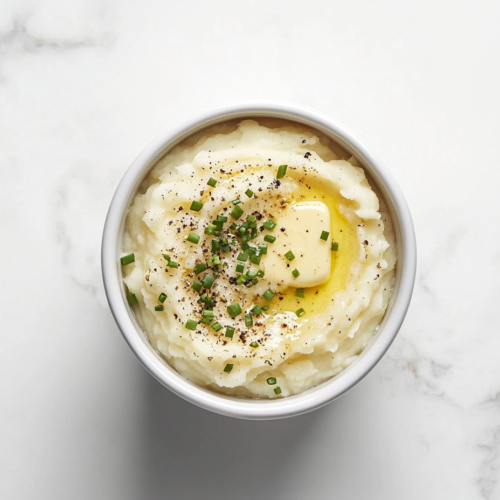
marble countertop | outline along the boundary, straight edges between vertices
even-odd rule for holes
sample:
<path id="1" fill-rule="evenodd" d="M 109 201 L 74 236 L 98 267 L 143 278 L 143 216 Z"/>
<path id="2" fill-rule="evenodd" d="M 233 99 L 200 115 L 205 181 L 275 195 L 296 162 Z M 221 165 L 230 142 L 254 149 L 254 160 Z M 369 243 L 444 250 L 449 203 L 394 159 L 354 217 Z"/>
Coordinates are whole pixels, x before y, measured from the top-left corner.
<path id="1" fill-rule="evenodd" d="M 179 2 L 96 0 L 5 0 L 0 3 L 0 162 L 2 347 L 0 355 L 0 499 L 253 499 L 500 500 L 500 321 L 500 238 L 496 234 L 500 207 L 498 154 L 500 3 L 491 1 L 326 1 Z M 209 106 L 248 97 L 288 100 L 326 112 L 354 130 L 394 173 L 410 204 L 417 232 L 419 261 L 414 298 L 403 328 L 387 355 L 368 377 L 341 399 L 314 413 L 284 421 L 246 422 L 218 416 L 190 405 L 160 386 L 139 364 L 116 328 L 105 300 L 100 273 L 100 237 L 107 208 L 120 177 L 137 154 L 159 132 Z"/>

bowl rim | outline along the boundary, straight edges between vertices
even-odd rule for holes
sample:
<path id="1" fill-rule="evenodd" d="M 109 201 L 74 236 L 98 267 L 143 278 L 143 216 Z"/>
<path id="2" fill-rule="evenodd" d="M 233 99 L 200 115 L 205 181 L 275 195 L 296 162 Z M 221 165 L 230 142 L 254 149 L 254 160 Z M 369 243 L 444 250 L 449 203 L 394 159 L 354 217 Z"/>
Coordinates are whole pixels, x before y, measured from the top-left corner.
<path id="1" fill-rule="evenodd" d="M 102 275 L 106 296 L 114 319 L 129 346 L 146 369 L 163 385 L 182 398 L 198 406 L 223 415 L 245 419 L 262 420 L 284 418 L 302 414 L 324 406 L 342 395 L 364 378 L 377 364 L 393 342 L 404 320 L 410 303 L 414 285 L 417 259 L 415 234 L 411 214 L 402 192 L 392 175 L 384 166 L 347 127 L 318 111 L 293 103 L 278 101 L 253 100 L 227 103 L 204 110 L 194 117 L 159 134 L 138 156 L 124 174 L 113 196 L 104 225 L 101 252 Z M 202 388 L 186 380 L 164 361 L 148 343 L 126 301 L 119 260 L 125 219 L 131 202 L 141 182 L 155 163 L 169 150 L 187 137 L 208 126 L 233 119 L 248 118 L 259 116 L 281 118 L 307 125 L 321 131 L 355 155 L 382 192 L 390 211 L 398 242 L 398 257 L 395 284 L 390 304 L 378 331 L 356 360 L 338 375 L 311 389 L 297 395 L 271 400 L 258 400 L 229 397 Z"/>

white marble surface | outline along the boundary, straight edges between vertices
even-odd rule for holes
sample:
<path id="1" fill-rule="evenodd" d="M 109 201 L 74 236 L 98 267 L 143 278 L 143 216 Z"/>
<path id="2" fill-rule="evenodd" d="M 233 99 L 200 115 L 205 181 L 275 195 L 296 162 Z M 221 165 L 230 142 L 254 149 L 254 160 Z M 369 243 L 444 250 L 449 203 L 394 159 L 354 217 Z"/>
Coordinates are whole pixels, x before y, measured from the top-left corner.
<path id="1" fill-rule="evenodd" d="M 104 0 L 0 1 L 0 163 L 2 347 L 0 353 L 0 499 L 38 499 L 251 499 L 500 500 L 500 272 L 498 130 L 500 75 L 500 4 L 492 0 L 458 1 L 435 0 L 334 2 L 326 0 L 233 2 L 226 0 L 173 2 Z M 127 165 L 159 131 L 196 113 L 201 108 L 239 98 L 277 98 L 305 104 L 330 114 L 357 132 L 394 173 L 406 195 L 414 216 L 419 246 L 419 266 L 413 303 L 402 331 L 386 357 L 366 379 L 340 400 L 312 414 L 284 421 L 266 422 L 235 421 L 195 408 L 166 391 L 143 370 L 118 333 L 104 299 L 99 260 L 101 229 L 112 193 Z"/>

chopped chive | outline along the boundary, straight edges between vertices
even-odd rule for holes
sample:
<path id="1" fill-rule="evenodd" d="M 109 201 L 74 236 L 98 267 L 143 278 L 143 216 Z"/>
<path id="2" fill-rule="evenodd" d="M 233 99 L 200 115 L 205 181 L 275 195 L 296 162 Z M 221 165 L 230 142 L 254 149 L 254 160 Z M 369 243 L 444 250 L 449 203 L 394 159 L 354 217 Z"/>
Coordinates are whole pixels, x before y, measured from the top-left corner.
<path id="1" fill-rule="evenodd" d="M 155 306 L 155 311 L 164 311 L 164 306 L 162 305 L 159 305 Z"/>
<path id="2" fill-rule="evenodd" d="M 255 315 L 259 315 L 262 311 L 262 307 L 259 305 L 254 305 L 251 310 Z"/>
<path id="3" fill-rule="evenodd" d="M 265 235 L 264 240 L 265 241 L 270 243 L 274 243 L 274 242 L 276 239 L 277 238 L 271 235 Z"/>
<path id="4" fill-rule="evenodd" d="M 206 273 L 202 280 L 204 287 L 208 289 L 211 288 L 215 280 L 215 278 L 211 275 Z"/>
<path id="5" fill-rule="evenodd" d="M 121 265 L 124 266 L 129 264 L 135 262 L 135 257 L 134 253 L 130 253 L 132 254 L 129 254 L 120 258 Z"/>
<path id="6" fill-rule="evenodd" d="M 165 260 L 170 261 L 171 259 L 171 257 L 170 256 L 166 254 L 162 254 Z"/>
<path id="7" fill-rule="evenodd" d="M 267 220 L 267 221 L 263 223 L 264 228 L 269 230 L 272 231 L 273 231 L 276 226 L 276 222 L 275 222 L 272 220 Z"/>
<path id="8" fill-rule="evenodd" d="M 158 298 L 158 300 L 160 303 L 164 303 L 167 297 L 168 296 L 164 293 L 161 293 Z"/>
<path id="9" fill-rule="evenodd" d="M 174 268 L 178 268 L 179 266 L 179 264 L 178 263 L 171 260 L 168 263 L 168 267 Z"/>
<path id="10" fill-rule="evenodd" d="M 234 199 L 236 200 L 232 200 L 232 204 L 235 205 L 237 205 L 241 203 L 241 200 L 239 199 Z"/>
<path id="11" fill-rule="evenodd" d="M 197 321 L 193 320 L 188 320 L 185 325 L 186 328 L 193 331 L 196 330 L 197 326 Z"/>
<path id="12" fill-rule="evenodd" d="M 224 372 L 228 372 L 227 373 L 231 372 L 231 369 L 232 371 L 234 365 L 232 364 L 226 364 L 225 369 L 224 367 Z"/>
<path id="13" fill-rule="evenodd" d="M 258 265 L 259 265 L 261 260 L 261 256 L 254 255 L 250 255 L 250 261 L 255 264 Z"/>
<path id="14" fill-rule="evenodd" d="M 237 256 L 237 260 L 242 262 L 246 262 L 248 259 L 249 255 L 245 253 L 241 253 Z"/>
<path id="15" fill-rule="evenodd" d="M 300 317 L 304 315 L 305 314 L 305 310 L 302 308 L 301 308 L 296 311 L 297 318 L 298 317 Z"/>
<path id="16" fill-rule="evenodd" d="M 211 245 L 212 249 L 213 254 L 214 253 L 219 251 L 221 246 L 220 241 L 216 239 L 212 239 Z"/>
<path id="17" fill-rule="evenodd" d="M 297 297 L 304 298 L 304 288 L 298 288 L 297 290 L 296 288 L 295 295 Z"/>
<path id="18" fill-rule="evenodd" d="M 234 219 L 239 219 L 243 213 L 243 209 L 240 207 L 236 205 L 232 210 L 230 214 Z"/>
<path id="19" fill-rule="evenodd" d="M 231 230 L 235 230 L 237 227 L 236 223 L 232 223 L 229 227 Z"/>
<path id="20" fill-rule="evenodd" d="M 240 314 L 241 314 L 242 310 L 240 304 L 238 303 L 233 303 L 227 307 L 227 310 L 229 314 L 232 318 L 234 318 Z"/>
<path id="21" fill-rule="evenodd" d="M 194 280 L 192 284 L 192 288 L 197 292 L 201 292 L 203 285 L 203 283 L 202 282 L 198 280 Z"/>
<path id="22" fill-rule="evenodd" d="M 212 178 L 210 178 L 207 183 L 207 185 L 212 186 L 210 187 L 215 187 L 217 183 L 217 180 L 216 180 Z"/>
<path id="23" fill-rule="evenodd" d="M 293 275 L 296 279 L 300 274 L 300 272 L 296 269 L 295 268 L 292 272 Z"/>
<path id="24" fill-rule="evenodd" d="M 264 276 L 264 271 L 263 271 L 259 269 L 257 273 L 257 276 L 263 278 Z"/>
<path id="25" fill-rule="evenodd" d="M 285 176 L 287 169 L 287 165 L 283 165 L 279 166 L 277 174 L 277 179 L 283 178 Z"/>
<path id="26" fill-rule="evenodd" d="M 292 261 L 295 259 L 295 256 L 291 250 L 286 253 L 285 254 L 285 258 L 286 256 L 287 260 Z"/>
<path id="27" fill-rule="evenodd" d="M 224 223 L 228 221 L 228 217 L 227 216 L 219 215 L 217 217 L 218 222 L 219 221 L 224 222 Z"/>
<path id="28" fill-rule="evenodd" d="M 200 240 L 200 236 L 195 233 L 191 232 L 190 232 L 187 238 L 187 241 L 192 242 L 190 243 L 198 244 L 199 240 Z"/>
<path id="29" fill-rule="evenodd" d="M 249 327 L 253 326 L 253 318 L 251 313 L 246 313 L 245 316 L 245 324 L 248 328 Z"/>
<path id="30" fill-rule="evenodd" d="M 260 254 L 264 255 L 267 254 L 267 245 L 262 245 L 258 247 L 260 252 Z"/>
<path id="31" fill-rule="evenodd" d="M 267 301 L 271 301 L 274 297 L 275 295 L 276 294 L 269 289 L 263 294 L 263 296 Z"/>
<path id="32" fill-rule="evenodd" d="M 277 395 L 281 394 L 281 392 L 282 392 L 280 387 L 276 387 L 275 389 L 274 387 L 274 393 Z"/>
<path id="33" fill-rule="evenodd" d="M 240 273 L 243 273 L 244 271 L 244 264 L 237 264 L 236 267 L 236 271 Z"/>
<path id="34" fill-rule="evenodd" d="M 253 198 L 252 197 L 254 194 L 254 192 L 249 189 L 245 191 L 245 193 L 249 198 Z"/>
<path id="35" fill-rule="evenodd" d="M 249 345 L 254 348 L 260 347 L 259 346 L 259 344 L 257 342 L 253 342 Z"/>
<path id="36" fill-rule="evenodd" d="M 213 318 L 214 316 L 214 312 L 211 310 L 205 310 L 202 312 L 202 316 L 204 317 L 208 317 Z"/>
<path id="37" fill-rule="evenodd" d="M 262 308 L 263 311 L 267 311 L 269 309 L 269 305 L 267 304 L 265 304 Z"/>
<path id="38" fill-rule="evenodd" d="M 325 241 L 327 241 L 327 240 L 329 236 L 329 232 L 325 231 L 322 231 L 320 238 L 321 239 Z"/>
<path id="39" fill-rule="evenodd" d="M 338 251 L 339 245 L 339 243 L 337 242 L 332 242 L 331 249 L 333 251 Z"/>
<path id="40" fill-rule="evenodd" d="M 212 326 L 212 327 L 215 331 L 219 331 L 222 327 L 223 326 L 219 324 L 221 323 L 215 322 Z"/>
<path id="41" fill-rule="evenodd" d="M 200 263 L 194 267 L 194 272 L 195 274 L 199 274 L 205 270 L 207 269 L 207 267 L 206 263 Z"/>
<path id="42" fill-rule="evenodd" d="M 195 211 L 200 211 L 203 206 L 203 203 L 198 201 L 193 201 L 190 207 L 190 210 Z"/>
<path id="43" fill-rule="evenodd" d="M 274 377 L 268 377 L 266 381 L 268 385 L 275 385 L 277 382 L 276 378 Z"/>
<path id="44" fill-rule="evenodd" d="M 137 304 L 138 302 L 136 295 L 133 293 L 128 293 L 126 297 L 128 302 L 130 306 Z"/>
<path id="45" fill-rule="evenodd" d="M 228 326 L 227 328 L 226 326 L 225 337 L 232 338 L 234 334 L 235 330 L 235 328 Z"/>

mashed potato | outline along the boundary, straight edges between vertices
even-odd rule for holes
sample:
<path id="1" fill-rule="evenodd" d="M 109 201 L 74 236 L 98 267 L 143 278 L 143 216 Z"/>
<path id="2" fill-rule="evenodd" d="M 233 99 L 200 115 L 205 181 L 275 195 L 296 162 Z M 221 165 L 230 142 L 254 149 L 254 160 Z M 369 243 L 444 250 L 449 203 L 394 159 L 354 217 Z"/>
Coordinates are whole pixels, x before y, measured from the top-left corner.
<path id="1" fill-rule="evenodd" d="M 123 267 L 124 280 L 136 314 L 152 345 L 181 375 L 199 385 L 231 395 L 258 398 L 274 398 L 300 393 L 340 373 L 360 354 L 378 329 L 392 291 L 396 251 L 390 219 L 355 158 L 341 159 L 345 153 L 317 131 L 297 124 L 266 127 L 263 121 L 245 120 L 238 124 L 217 126 L 177 146 L 155 165 L 129 210 L 124 237 L 124 254 L 134 254 L 136 261 Z"/>

